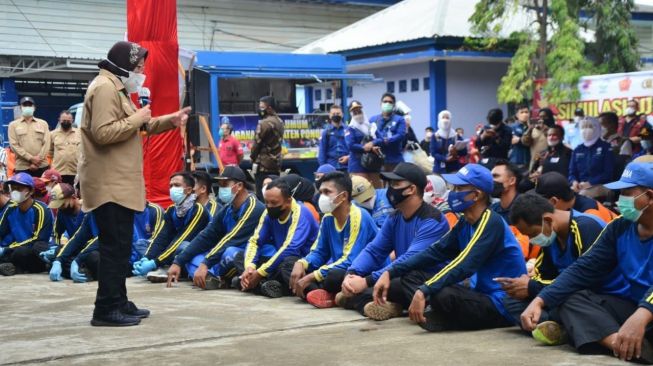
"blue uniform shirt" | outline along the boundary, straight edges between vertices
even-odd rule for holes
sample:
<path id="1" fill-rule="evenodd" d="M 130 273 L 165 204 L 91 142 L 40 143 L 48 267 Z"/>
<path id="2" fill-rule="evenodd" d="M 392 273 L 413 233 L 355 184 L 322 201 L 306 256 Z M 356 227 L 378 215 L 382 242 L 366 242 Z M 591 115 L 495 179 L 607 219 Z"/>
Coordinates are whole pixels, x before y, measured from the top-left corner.
<path id="1" fill-rule="evenodd" d="M 9 248 L 15 248 L 23 246 L 30 246 L 36 242 L 49 242 L 53 231 L 53 219 L 51 211 L 44 203 L 34 199 L 32 205 L 27 211 L 22 212 L 17 205 L 13 203 L 7 208 L 0 221 L 0 237 L 4 239 L 9 236 L 14 240 L 9 243 Z"/>
<path id="2" fill-rule="evenodd" d="M 74 259 L 81 261 L 85 258 L 86 255 L 99 247 L 98 237 L 99 231 L 93 214 L 92 212 L 85 215 L 79 228 L 70 239 L 59 251 L 55 260 L 65 263 Z"/>
<path id="3" fill-rule="evenodd" d="M 331 124 L 329 124 L 322 132 L 319 145 L 318 160 L 319 165 L 329 164 L 338 169 L 346 169 L 347 165 L 339 164 L 338 159 L 349 154 L 349 150 L 345 138 L 345 127 L 341 124 L 338 128 Z"/>
<path id="4" fill-rule="evenodd" d="M 531 160 L 530 151 L 530 147 L 525 145 L 521 141 L 516 144 L 512 144 L 509 154 L 509 159 L 511 163 L 519 165 L 528 165 Z M 527 126 L 520 122 L 517 121 L 509 125 L 512 130 L 514 136 L 521 138 L 526 130 L 527 130 Z"/>
<path id="5" fill-rule="evenodd" d="M 55 219 L 54 228 L 54 235 L 55 243 L 59 246 L 61 238 L 66 233 L 69 240 L 78 229 L 82 223 L 83 219 L 86 214 L 80 210 L 80 212 L 76 214 L 72 213 L 73 214 L 60 210 L 59 210 Z"/>
<path id="6" fill-rule="evenodd" d="M 615 157 L 609 144 L 599 138 L 595 144 L 589 147 L 582 144 L 575 148 L 572 153 L 569 172 L 569 182 L 588 182 L 592 185 L 602 184 L 607 183 L 613 180 L 613 172 L 615 161 Z"/>
<path id="7" fill-rule="evenodd" d="M 449 154 L 449 146 L 455 145 L 457 141 L 462 141 L 463 139 L 456 135 L 447 139 L 441 137 L 436 134 L 434 134 L 431 139 L 430 146 L 430 154 L 434 159 L 433 172 L 438 174 L 457 171 L 460 167 L 459 161 L 457 160 L 450 162 L 446 162 L 447 155 Z M 458 150 L 458 156 L 467 156 L 467 149 Z"/>
<path id="8" fill-rule="evenodd" d="M 348 172 L 353 173 L 364 173 L 373 172 L 361 166 L 361 157 L 364 152 L 362 140 L 366 137 L 361 131 L 357 129 L 352 127 L 348 127 L 345 131 L 345 140 L 349 153 L 348 167 Z"/>
<path id="9" fill-rule="evenodd" d="M 376 133 L 374 141 L 373 140 L 375 146 L 380 146 L 382 151 L 385 156 L 385 164 L 397 164 L 404 161 L 403 158 L 403 146 L 406 134 L 406 124 L 404 118 L 396 114 L 390 115 L 388 120 L 385 120 L 382 115 L 377 115 L 370 118 L 370 124 L 376 124 Z"/>
<path id="10" fill-rule="evenodd" d="M 163 222 L 164 211 L 161 207 L 155 204 L 148 202 L 144 211 L 135 213 L 134 218 L 134 227 L 133 242 L 144 239 L 150 239 L 157 231 L 161 229 Z"/>

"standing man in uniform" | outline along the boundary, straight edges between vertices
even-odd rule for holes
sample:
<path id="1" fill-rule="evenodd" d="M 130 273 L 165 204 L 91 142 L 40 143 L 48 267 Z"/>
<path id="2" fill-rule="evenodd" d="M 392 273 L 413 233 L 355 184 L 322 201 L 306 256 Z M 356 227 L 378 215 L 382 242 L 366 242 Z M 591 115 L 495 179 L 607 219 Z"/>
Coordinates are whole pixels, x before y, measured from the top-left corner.
<path id="1" fill-rule="evenodd" d="M 52 164 L 54 169 L 61 174 L 63 183 L 66 183 L 72 186 L 74 185 L 74 179 L 77 173 L 77 168 L 79 157 L 79 151 L 80 139 L 79 130 L 72 126 L 73 122 L 73 117 L 71 113 L 67 111 L 62 111 L 59 117 L 59 128 L 55 130 L 51 133 L 51 141 L 49 153 L 52 158 Z"/>
<path id="2" fill-rule="evenodd" d="M 141 309 L 127 299 L 126 277 L 129 270 L 135 211 L 143 211 L 146 205 L 143 173 L 142 150 L 140 130 L 150 134 L 160 133 L 184 125 L 188 119 L 189 107 L 168 115 L 152 118 L 149 105 L 137 110 L 128 96 L 140 89 L 144 80 L 144 64 L 148 51 L 135 43 L 121 41 L 113 45 L 106 58 L 99 63 L 100 73 L 90 84 L 85 97 L 81 136 L 82 153 L 79 166 L 80 181 L 84 212 L 93 212 L 98 225 L 100 248 L 100 265 L 98 271 L 98 290 L 91 324 L 95 326 L 124 326 L 139 325 L 140 319 L 149 316 L 149 311 Z"/>
<path id="3" fill-rule="evenodd" d="M 262 192 L 263 182 L 265 178 L 271 175 L 279 176 L 281 169 L 281 147 L 284 131 L 284 124 L 275 111 L 275 101 L 273 97 L 269 96 L 265 96 L 260 99 L 258 112 L 260 120 L 255 133 L 254 143 L 251 148 L 250 157 L 253 165 L 252 170 L 255 176 L 256 194 L 259 200 L 263 201 Z"/>
<path id="4" fill-rule="evenodd" d="M 48 123 L 46 121 L 34 117 L 35 105 L 34 100 L 30 97 L 23 97 L 20 102 L 22 117 L 9 123 L 8 131 L 10 146 L 16 155 L 15 169 L 15 173 L 25 172 L 34 177 L 39 177 L 49 168 L 46 156 L 50 147 L 50 135 Z"/>
<path id="5" fill-rule="evenodd" d="M 335 105 L 330 107 L 329 118 L 329 123 L 322 133 L 320 140 L 318 156 L 318 161 L 319 165 L 330 164 L 338 170 L 345 172 L 347 171 L 349 156 L 349 151 L 345 139 L 345 126 L 342 125 L 343 113 L 341 106 Z"/>

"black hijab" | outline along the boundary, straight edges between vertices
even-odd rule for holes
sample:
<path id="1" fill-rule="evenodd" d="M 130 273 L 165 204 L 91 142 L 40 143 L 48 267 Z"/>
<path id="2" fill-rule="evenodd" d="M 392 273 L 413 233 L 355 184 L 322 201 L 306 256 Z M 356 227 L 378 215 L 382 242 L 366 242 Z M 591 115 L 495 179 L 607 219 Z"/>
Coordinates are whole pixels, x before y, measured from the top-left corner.
<path id="1" fill-rule="evenodd" d="M 99 69 L 104 69 L 114 74 L 114 75 L 128 77 L 129 73 L 123 70 L 133 71 L 136 67 L 141 59 L 147 58 L 148 50 L 132 42 L 121 41 L 114 44 L 108 53 L 107 58 L 99 62 L 98 65 Z"/>
<path id="2" fill-rule="evenodd" d="M 313 181 L 307 179 L 296 174 L 289 174 L 280 178 L 278 178 L 288 184 L 292 195 L 297 201 L 306 202 L 311 202 L 316 192 L 315 186 Z"/>

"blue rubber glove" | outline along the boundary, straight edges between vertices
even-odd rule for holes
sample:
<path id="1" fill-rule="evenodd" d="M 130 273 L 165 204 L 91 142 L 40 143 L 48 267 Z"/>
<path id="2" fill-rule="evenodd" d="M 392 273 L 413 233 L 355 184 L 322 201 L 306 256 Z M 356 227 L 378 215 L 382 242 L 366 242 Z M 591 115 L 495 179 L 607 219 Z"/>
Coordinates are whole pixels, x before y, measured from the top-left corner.
<path id="1" fill-rule="evenodd" d="M 145 257 L 145 261 L 141 260 L 141 261 L 134 264 L 134 270 L 131 272 L 136 276 L 146 276 L 148 272 L 155 270 L 157 267 L 155 260 L 150 260 L 146 258 Z"/>
<path id="2" fill-rule="evenodd" d="M 5 250 L 5 247 L 0 247 L 0 257 L 2 256 Z"/>
<path id="3" fill-rule="evenodd" d="M 72 261 L 70 269 L 70 275 L 72 279 L 75 283 L 83 283 L 87 282 L 87 278 L 85 274 L 79 272 L 79 267 L 77 262 L 76 261 Z"/>
<path id="4" fill-rule="evenodd" d="M 56 251 L 56 247 L 53 247 L 49 249 L 49 250 L 41 252 L 39 255 L 42 260 L 46 263 L 51 263 L 51 262 L 55 257 Z"/>
<path id="5" fill-rule="evenodd" d="M 49 276 L 52 282 L 53 281 L 60 281 L 63 279 L 61 273 L 62 275 L 62 269 L 61 262 L 59 261 L 54 261 L 52 264 L 51 271 L 50 269 Z"/>

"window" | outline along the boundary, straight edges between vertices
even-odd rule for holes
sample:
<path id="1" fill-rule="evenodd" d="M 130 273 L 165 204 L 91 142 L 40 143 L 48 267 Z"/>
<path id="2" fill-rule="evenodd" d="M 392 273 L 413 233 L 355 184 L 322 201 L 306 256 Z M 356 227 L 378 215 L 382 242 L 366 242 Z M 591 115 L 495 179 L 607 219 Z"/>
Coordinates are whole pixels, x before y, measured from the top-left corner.
<path id="1" fill-rule="evenodd" d="M 399 83 L 399 93 L 402 93 L 407 92 L 407 80 L 400 80 Z"/>
<path id="2" fill-rule="evenodd" d="M 351 86 L 347 86 L 347 98 L 353 98 L 353 87 Z"/>
<path id="3" fill-rule="evenodd" d="M 430 78 L 428 77 L 424 77 L 423 80 L 423 90 L 429 90 L 430 88 Z"/>
<path id="4" fill-rule="evenodd" d="M 412 92 L 419 91 L 419 79 L 411 79 L 411 90 Z"/>
<path id="5" fill-rule="evenodd" d="M 391 81 L 387 82 L 387 92 L 390 93 L 394 93 L 395 91 L 395 83 L 394 81 Z"/>
<path id="6" fill-rule="evenodd" d="M 327 101 L 332 99 L 333 90 L 331 88 L 327 88 L 329 89 L 326 89 L 326 95 L 325 97 Z"/>
<path id="7" fill-rule="evenodd" d="M 320 89 L 316 89 L 315 92 L 315 100 L 317 101 L 321 101 L 322 97 L 322 90 Z"/>

